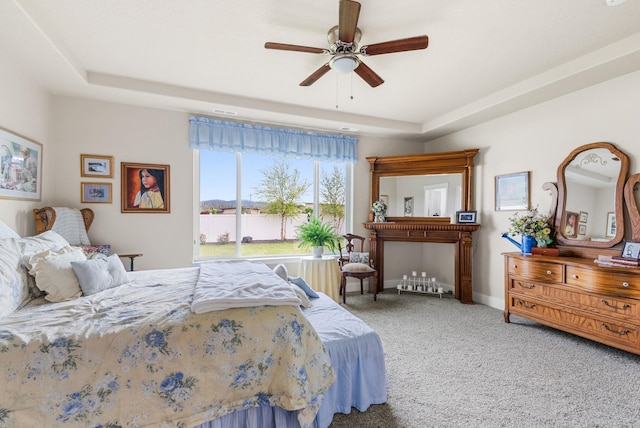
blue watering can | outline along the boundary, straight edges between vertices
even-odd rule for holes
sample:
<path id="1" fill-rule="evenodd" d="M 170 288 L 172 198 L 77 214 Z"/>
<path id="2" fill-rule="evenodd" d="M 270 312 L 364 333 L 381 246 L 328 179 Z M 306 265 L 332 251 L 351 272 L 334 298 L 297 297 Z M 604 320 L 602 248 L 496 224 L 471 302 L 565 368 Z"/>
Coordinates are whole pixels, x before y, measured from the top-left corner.
<path id="1" fill-rule="evenodd" d="M 535 238 L 529 235 L 522 235 L 522 241 L 523 242 L 519 243 L 510 237 L 508 233 L 504 233 L 500 236 L 507 239 L 511 242 L 518 247 L 523 254 L 532 254 L 532 247 L 537 247 L 537 242 Z"/>

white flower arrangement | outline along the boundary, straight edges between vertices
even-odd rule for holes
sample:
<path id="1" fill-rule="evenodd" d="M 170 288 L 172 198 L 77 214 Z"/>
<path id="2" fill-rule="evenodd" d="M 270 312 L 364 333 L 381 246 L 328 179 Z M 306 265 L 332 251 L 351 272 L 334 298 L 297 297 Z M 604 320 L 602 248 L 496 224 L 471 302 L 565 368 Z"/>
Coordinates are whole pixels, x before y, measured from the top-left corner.
<path id="1" fill-rule="evenodd" d="M 386 203 L 382 200 L 378 200 L 373 203 L 372 210 L 373 211 L 375 215 L 383 215 L 386 213 L 387 207 Z"/>

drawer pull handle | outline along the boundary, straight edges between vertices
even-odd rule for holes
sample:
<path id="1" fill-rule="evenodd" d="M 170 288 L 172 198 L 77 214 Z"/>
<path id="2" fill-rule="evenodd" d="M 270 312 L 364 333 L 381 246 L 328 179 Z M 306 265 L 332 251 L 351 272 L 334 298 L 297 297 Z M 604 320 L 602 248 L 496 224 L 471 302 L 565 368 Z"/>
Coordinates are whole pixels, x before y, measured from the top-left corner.
<path id="1" fill-rule="evenodd" d="M 552 273 L 552 271 L 550 270 L 548 270 L 546 271 L 547 275 L 551 275 Z"/>
<path id="2" fill-rule="evenodd" d="M 578 275 L 574 274 L 572 276 L 573 279 L 578 279 Z"/>
<path id="3" fill-rule="evenodd" d="M 613 304 L 611 304 L 607 301 L 605 299 L 601 299 L 601 302 L 605 305 L 611 308 L 619 310 L 624 310 L 630 308 L 630 305 L 625 303 L 622 307 L 617 306 Z"/>
<path id="4" fill-rule="evenodd" d="M 535 308 L 536 305 L 534 304 L 530 304 L 522 301 L 518 301 L 519 304 L 524 307 L 528 309 L 531 309 Z"/>
<path id="5" fill-rule="evenodd" d="M 519 268 L 518 267 L 517 263 L 516 265 L 515 263 L 512 267 L 515 269 Z"/>
<path id="6" fill-rule="evenodd" d="M 620 335 L 626 335 L 630 333 L 632 331 L 626 328 L 620 331 L 618 331 L 609 327 L 606 323 L 602 322 L 601 325 L 607 330 L 613 333 Z"/>
<path id="7" fill-rule="evenodd" d="M 535 286 L 535 284 L 521 284 L 521 287 L 525 289 L 533 289 Z"/>
<path id="8" fill-rule="evenodd" d="M 622 286 L 626 288 L 627 287 L 629 287 L 629 283 L 628 282 L 624 282 L 623 281 Z"/>

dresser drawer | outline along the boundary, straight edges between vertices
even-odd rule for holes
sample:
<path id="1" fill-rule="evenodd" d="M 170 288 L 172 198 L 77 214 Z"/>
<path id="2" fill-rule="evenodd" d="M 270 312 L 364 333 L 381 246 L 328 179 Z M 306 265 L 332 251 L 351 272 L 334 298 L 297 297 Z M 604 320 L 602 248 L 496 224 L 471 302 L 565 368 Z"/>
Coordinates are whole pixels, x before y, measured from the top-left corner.
<path id="1" fill-rule="evenodd" d="M 607 317 L 600 317 L 596 314 L 569 309 L 542 301 L 512 296 L 509 301 L 511 312 L 557 328 L 567 329 L 573 333 L 614 346 L 619 346 L 625 349 L 632 349 L 638 347 L 639 328 L 636 324 L 613 320 Z"/>
<path id="2" fill-rule="evenodd" d="M 508 257 L 508 274 L 515 275 L 527 279 L 562 283 L 564 278 L 563 273 L 563 265 L 554 263 L 531 261 L 512 257 Z"/>
<path id="3" fill-rule="evenodd" d="M 640 275 L 618 273 L 600 269 L 592 269 L 573 266 L 566 266 L 566 283 L 587 289 L 609 294 L 613 294 L 620 296 L 640 298 Z"/>

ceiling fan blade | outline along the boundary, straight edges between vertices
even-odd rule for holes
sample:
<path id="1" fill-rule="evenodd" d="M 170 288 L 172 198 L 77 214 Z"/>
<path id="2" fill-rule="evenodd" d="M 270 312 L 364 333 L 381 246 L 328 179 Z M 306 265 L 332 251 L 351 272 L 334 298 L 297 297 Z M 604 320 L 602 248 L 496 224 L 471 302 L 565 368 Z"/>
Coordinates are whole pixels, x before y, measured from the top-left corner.
<path id="1" fill-rule="evenodd" d="M 415 50 L 426 49 L 428 45 L 428 36 L 425 35 L 391 41 L 379 43 L 361 47 L 360 53 L 367 56 Z"/>
<path id="2" fill-rule="evenodd" d="M 264 46 L 267 49 L 283 50 L 288 51 L 293 51 L 309 53 L 318 53 L 316 54 L 330 53 L 327 49 L 311 47 L 280 43 L 270 42 L 266 42 Z"/>
<path id="3" fill-rule="evenodd" d="M 340 0 L 339 13 L 338 38 L 341 41 L 348 44 L 354 41 L 361 6 L 358 2 L 350 0 Z"/>
<path id="4" fill-rule="evenodd" d="M 354 72 L 359 75 L 362 79 L 372 87 L 376 87 L 384 83 L 384 80 L 378 75 L 369 67 L 364 63 L 361 60 L 357 68 L 355 68 Z"/>
<path id="5" fill-rule="evenodd" d="M 309 86 L 316 82 L 319 79 L 331 69 L 329 63 L 326 63 L 303 81 L 298 85 L 303 86 Z"/>

